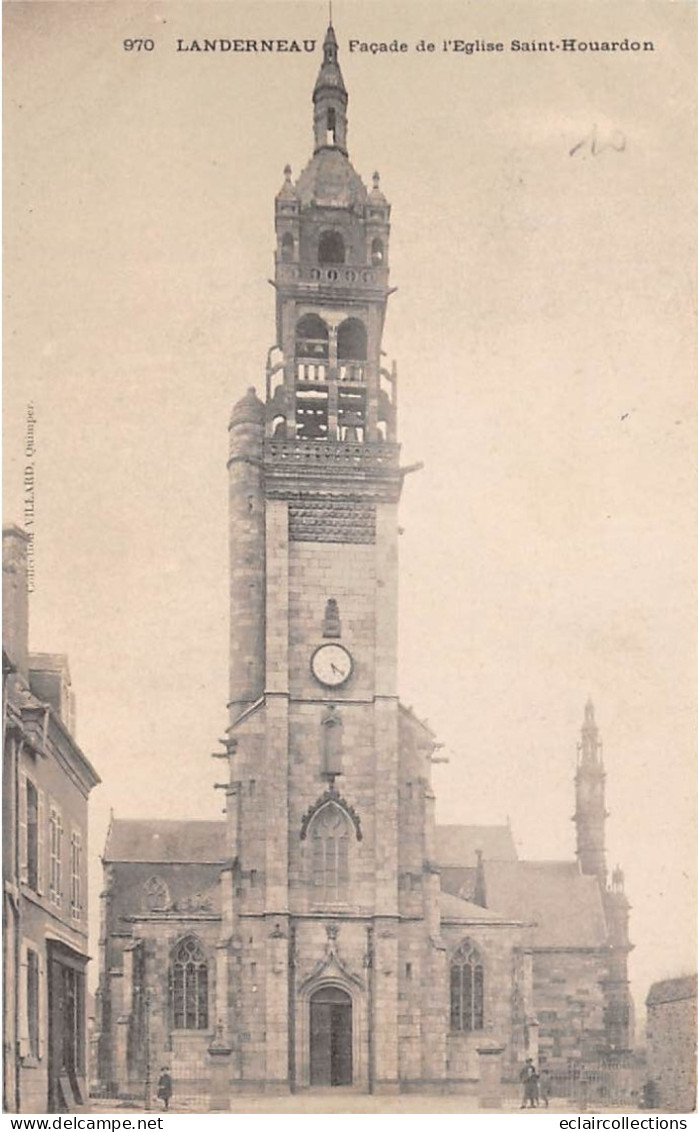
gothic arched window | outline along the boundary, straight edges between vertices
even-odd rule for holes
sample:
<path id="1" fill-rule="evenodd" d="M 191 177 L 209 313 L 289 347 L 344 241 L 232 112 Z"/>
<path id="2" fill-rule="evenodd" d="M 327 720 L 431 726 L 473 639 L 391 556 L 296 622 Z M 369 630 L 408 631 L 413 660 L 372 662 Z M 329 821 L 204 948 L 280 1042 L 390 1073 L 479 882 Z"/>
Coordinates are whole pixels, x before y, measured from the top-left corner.
<path id="1" fill-rule="evenodd" d="M 384 261 L 384 246 L 382 241 L 380 238 L 376 238 L 372 241 L 371 260 L 373 266 L 381 266 Z"/>
<path id="2" fill-rule="evenodd" d="M 452 957 L 450 969 L 450 1026 L 453 1031 L 467 1032 L 483 1029 L 483 1011 L 484 989 L 483 964 L 479 953 L 469 940 L 465 940 Z"/>
<path id="3" fill-rule="evenodd" d="M 347 817 L 338 806 L 331 803 L 322 808 L 313 820 L 311 828 L 312 862 L 312 882 L 314 899 L 319 902 L 337 902 L 346 899 L 349 877 L 348 860 L 350 828 Z"/>
<path id="4" fill-rule="evenodd" d="M 293 260 L 295 248 L 293 235 L 289 232 L 284 234 L 281 243 L 281 257 L 283 262 L 289 262 Z"/>
<path id="5" fill-rule="evenodd" d="M 188 936 L 177 944 L 172 954 L 170 975 L 173 1025 L 175 1029 L 208 1029 L 208 963 L 198 940 L 193 936 Z"/>
<path id="6" fill-rule="evenodd" d="M 146 906 L 148 911 L 166 911 L 170 906 L 170 896 L 168 887 L 165 881 L 159 876 L 152 876 L 145 882 L 144 889 Z"/>
<path id="7" fill-rule="evenodd" d="M 334 231 L 326 231 L 321 234 L 318 249 L 318 261 L 321 265 L 330 264 L 343 264 L 345 261 L 345 247 L 344 240 L 340 232 Z"/>

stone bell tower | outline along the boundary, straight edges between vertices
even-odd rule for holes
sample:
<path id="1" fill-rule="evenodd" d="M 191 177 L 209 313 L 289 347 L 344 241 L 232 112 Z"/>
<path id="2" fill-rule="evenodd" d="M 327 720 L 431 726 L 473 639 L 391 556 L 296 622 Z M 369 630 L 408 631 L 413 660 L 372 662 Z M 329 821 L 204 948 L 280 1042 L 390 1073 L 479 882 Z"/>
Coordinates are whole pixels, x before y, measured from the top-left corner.
<path id="1" fill-rule="evenodd" d="M 575 793 L 576 807 L 573 819 L 577 828 L 577 855 L 582 873 L 597 876 L 603 891 L 606 887 L 605 832 L 605 822 L 608 815 L 605 806 L 605 773 L 603 761 L 603 750 L 594 714 L 593 703 L 589 699 L 585 706 L 584 719 L 581 731 L 581 741 L 578 746 L 578 764 L 575 779 Z"/>
<path id="2" fill-rule="evenodd" d="M 348 159 L 347 94 L 330 25 L 313 94 L 313 155 L 295 182 L 289 166 L 275 202 L 276 343 L 269 351 L 263 399 L 252 388 L 234 408 L 229 427 L 231 641 L 227 809 L 232 868 L 217 998 L 224 1014 L 219 1041 L 232 1054 L 232 1078 L 274 1089 L 349 1083 L 373 1090 L 396 1090 L 401 1079 L 432 1080 L 443 1075 L 447 1004 L 438 914 L 438 877 L 428 863 L 433 860 L 433 797 L 429 783 L 434 735 L 397 701 L 397 507 L 404 476 L 396 435 L 396 371 L 383 366 L 381 345 L 388 298 L 390 209 L 375 173 L 369 190 Z"/>
<path id="3" fill-rule="evenodd" d="M 629 903 L 625 894 L 623 870 L 617 865 L 613 872 L 608 886 L 605 845 L 605 825 L 608 814 L 605 804 L 605 773 L 602 747 L 592 701 L 588 700 L 585 706 L 575 783 L 576 808 L 574 818 L 577 829 L 577 854 L 581 871 L 598 878 L 606 925 L 606 970 L 601 982 L 604 993 L 605 1056 L 613 1057 L 627 1053 L 633 1046 L 634 1012 L 628 977 L 628 956 L 633 947 L 629 939 Z"/>

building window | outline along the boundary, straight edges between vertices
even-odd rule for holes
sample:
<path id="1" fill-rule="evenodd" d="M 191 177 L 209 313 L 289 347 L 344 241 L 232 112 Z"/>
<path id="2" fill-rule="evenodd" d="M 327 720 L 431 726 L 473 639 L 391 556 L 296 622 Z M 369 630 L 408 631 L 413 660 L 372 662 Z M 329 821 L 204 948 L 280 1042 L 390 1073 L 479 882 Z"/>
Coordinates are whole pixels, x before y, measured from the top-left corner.
<path id="1" fill-rule="evenodd" d="M 315 900 L 326 904 L 345 900 L 348 884 L 348 863 L 349 829 L 347 818 L 335 804 L 328 804 L 321 809 L 313 821 L 312 830 L 312 881 Z"/>
<path id="2" fill-rule="evenodd" d="M 451 960 L 450 977 L 451 1031 L 468 1032 L 483 1029 L 483 997 L 484 985 L 482 960 L 476 948 L 467 939 L 458 949 Z"/>
<path id="3" fill-rule="evenodd" d="M 145 883 L 144 887 L 146 907 L 148 911 L 155 912 L 163 912 L 168 910 L 170 906 L 170 896 L 168 887 L 165 881 L 159 876 L 152 876 Z"/>
<path id="4" fill-rule="evenodd" d="M 40 994 L 39 957 L 37 951 L 27 947 L 26 958 L 26 999 L 28 1050 L 30 1057 L 38 1059 L 40 1055 L 39 1044 L 40 1004 Z"/>
<path id="5" fill-rule="evenodd" d="M 208 965 L 199 941 L 194 937 L 187 937 L 177 945 L 172 957 L 171 978 L 173 1023 L 175 1029 L 206 1029 L 208 1025 Z"/>
<path id="6" fill-rule="evenodd" d="M 50 871 L 49 882 L 51 903 L 60 906 L 62 899 L 62 847 L 63 831 L 62 818 L 59 810 L 52 804 L 50 812 L 49 834 L 50 840 Z"/>
<path id="7" fill-rule="evenodd" d="M 26 858 L 27 866 L 26 877 L 27 883 L 33 890 L 38 891 L 39 883 L 39 795 L 36 787 L 31 780 L 26 779 Z"/>
<path id="8" fill-rule="evenodd" d="M 80 920 L 82 916 L 82 854 L 81 835 L 79 831 L 73 830 L 71 834 L 70 857 L 70 870 L 71 874 L 70 893 L 70 903 L 71 919 Z"/>

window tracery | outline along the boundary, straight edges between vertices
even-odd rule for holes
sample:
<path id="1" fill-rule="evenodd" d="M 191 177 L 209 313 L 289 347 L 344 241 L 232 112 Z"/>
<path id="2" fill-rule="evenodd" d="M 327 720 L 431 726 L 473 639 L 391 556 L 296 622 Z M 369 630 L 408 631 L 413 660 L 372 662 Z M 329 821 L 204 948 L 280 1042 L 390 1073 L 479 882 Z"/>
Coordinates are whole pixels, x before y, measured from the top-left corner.
<path id="1" fill-rule="evenodd" d="M 170 896 L 168 887 L 165 881 L 159 876 L 152 876 L 145 883 L 144 887 L 145 901 L 147 910 L 152 912 L 165 911 L 170 907 Z"/>
<path id="2" fill-rule="evenodd" d="M 170 975 L 173 1025 L 175 1029 L 208 1029 L 208 963 L 199 941 L 193 936 L 188 936 L 177 945 L 172 955 Z"/>
<path id="3" fill-rule="evenodd" d="M 482 959 L 478 950 L 469 940 L 465 940 L 452 957 L 450 968 L 450 1025 L 452 1031 L 469 1032 L 483 1029 L 484 1019 L 484 975 Z"/>
<path id="4" fill-rule="evenodd" d="M 338 902 L 346 899 L 349 877 L 349 821 L 339 807 L 331 803 L 322 808 L 313 819 L 311 830 L 312 860 L 312 885 L 315 899 L 324 903 Z"/>

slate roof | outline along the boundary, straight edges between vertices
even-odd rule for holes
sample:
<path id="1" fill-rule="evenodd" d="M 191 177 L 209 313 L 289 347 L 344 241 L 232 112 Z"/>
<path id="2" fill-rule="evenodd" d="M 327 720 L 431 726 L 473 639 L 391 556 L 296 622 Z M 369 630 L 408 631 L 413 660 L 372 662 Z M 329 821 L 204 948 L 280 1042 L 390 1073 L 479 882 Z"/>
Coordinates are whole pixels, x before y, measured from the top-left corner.
<path id="1" fill-rule="evenodd" d="M 158 863 L 222 863 L 228 856 L 226 845 L 226 823 L 219 821 L 127 820 L 113 819 L 108 833 L 103 858 L 105 862 Z"/>
<path id="2" fill-rule="evenodd" d="M 646 1001 L 647 1007 L 666 1003 L 696 998 L 698 991 L 698 976 L 694 974 L 669 979 L 656 982 L 651 985 Z"/>
<path id="3" fill-rule="evenodd" d="M 447 866 L 463 868 L 473 868 L 477 863 L 477 849 L 482 850 L 484 860 L 517 861 L 517 854 L 510 826 L 436 825 L 436 858 L 438 866 Z"/>
<path id="4" fill-rule="evenodd" d="M 459 868 L 439 865 L 439 869 L 442 890 L 466 900 L 470 899 L 475 892 L 477 873 L 476 868 Z"/>
<path id="5" fill-rule="evenodd" d="M 485 859 L 484 866 L 487 906 L 509 918 L 536 922 L 531 938 L 532 946 L 543 948 L 596 948 L 606 945 L 607 932 L 600 888 L 596 877 L 581 874 L 576 862 L 523 861 L 489 861 Z"/>
<path id="6" fill-rule="evenodd" d="M 507 918 L 489 909 L 442 891 L 439 898 L 441 922 L 492 923 L 498 923 L 509 922 Z"/>

